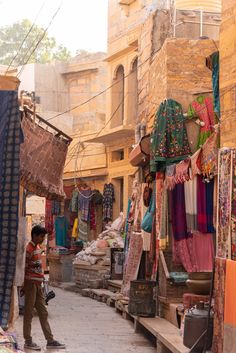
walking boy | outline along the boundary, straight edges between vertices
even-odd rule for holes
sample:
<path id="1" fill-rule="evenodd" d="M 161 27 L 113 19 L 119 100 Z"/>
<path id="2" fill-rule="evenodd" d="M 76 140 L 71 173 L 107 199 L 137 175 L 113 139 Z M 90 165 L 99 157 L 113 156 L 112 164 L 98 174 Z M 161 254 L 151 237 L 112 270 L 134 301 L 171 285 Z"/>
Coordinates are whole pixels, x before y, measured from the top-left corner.
<path id="1" fill-rule="evenodd" d="M 25 342 L 24 347 L 35 351 L 39 351 L 42 349 L 32 340 L 31 333 L 31 327 L 34 309 L 36 308 L 44 335 L 47 342 L 47 349 L 64 349 L 66 346 L 54 340 L 48 320 L 48 314 L 42 288 L 42 284 L 44 280 L 44 276 L 42 268 L 42 263 L 41 250 L 40 246 L 43 242 L 47 233 L 46 229 L 40 226 L 36 226 L 32 228 L 31 235 L 31 240 L 26 249 L 26 258 L 25 277 L 23 289 L 25 296 L 25 305 L 24 316 L 23 331 Z"/>

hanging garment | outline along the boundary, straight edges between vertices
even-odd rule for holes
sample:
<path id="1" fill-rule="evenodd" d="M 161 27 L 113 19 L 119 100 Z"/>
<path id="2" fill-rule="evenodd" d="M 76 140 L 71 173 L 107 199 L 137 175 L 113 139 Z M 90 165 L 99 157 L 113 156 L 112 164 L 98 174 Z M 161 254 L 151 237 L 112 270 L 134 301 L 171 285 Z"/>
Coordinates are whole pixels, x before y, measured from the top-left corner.
<path id="1" fill-rule="evenodd" d="M 207 225 L 207 233 L 214 233 L 215 231 L 215 229 L 213 223 L 213 218 L 214 208 L 213 204 L 214 200 L 214 179 L 209 182 L 206 182 L 206 207 Z"/>
<path id="2" fill-rule="evenodd" d="M 21 136 L 20 117 L 18 101 L 18 95 L 17 91 L 0 91 L 0 245 L 0 325 L 3 329 L 7 327 L 10 314 L 10 308 L 12 296 L 12 291 L 15 272 L 16 260 L 16 252 L 18 225 L 19 184 L 20 185 L 19 171 L 20 165 L 20 148 Z"/>
<path id="3" fill-rule="evenodd" d="M 67 245 L 67 233 L 69 226 L 69 222 L 65 216 L 58 216 L 55 221 L 55 225 L 56 241 L 56 245 L 59 246 L 66 247 Z"/>
<path id="4" fill-rule="evenodd" d="M 217 115 L 219 119 L 220 117 L 220 104 L 219 85 L 219 51 L 215 52 L 210 56 L 211 61 L 212 75 L 212 82 L 214 98 L 214 111 Z"/>
<path id="5" fill-rule="evenodd" d="M 162 201 L 161 208 L 161 212 L 160 231 L 160 240 L 159 245 L 162 250 L 166 248 L 169 242 L 169 229 L 168 225 L 169 221 L 168 212 L 168 194 L 167 190 L 163 190 Z"/>
<path id="6" fill-rule="evenodd" d="M 92 192 L 90 188 L 85 188 L 87 189 L 81 189 L 77 192 L 79 193 L 78 198 L 78 208 L 80 212 L 80 219 L 85 222 L 88 222 L 90 217 L 90 213 L 89 215 L 90 209 L 90 205 L 92 194 Z"/>
<path id="7" fill-rule="evenodd" d="M 114 187 L 112 183 L 110 183 L 104 185 L 103 196 L 103 220 L 106 221 L 111 221 L 113 217 L 113 203 L 115 200 Z"/>
<path id="8" fill-rule="evenodd" d="M 212 351 L 215 353 L 223 353 L 224 329 L 224 313 L 225 293 L 225 289 L 226 267 L 226 259 L 220 258 L 215 258 L 215 269 L 214 292 L 214 323 L 213 342 Z"/>
<path id="9" fill-rule="evenodd" d="M 77 217 L 74 221 L 72 232 L 72 237 L 76 239 L 78 236 L 78 219 Z"/>
<path id="10" fill-rule="evenodd" d="M 56 200 L 53 200 L 52 203 L 52 207 L 51 211 L 53 215 L 57 215 L 56 216 L 61 214 L 61 202 Z"/>
<path id="11" fill-rule="evenodd" d="M 156 114 L 155 118 L 154 127 L 151 136 L 151 152 L 150 150 L 151 157 L 150 164 L 152 172 L 164 171 L 166 168 L 166 166 L 180 161 L 188 157 L 191 153 L 190 149 L 186 130 L 184 122 L 184 118 L 181 104 L 171 99 L 169 99 L 162 102 Z"/>
<path id="12" fill-rule="evenodd" d="M 27 241 L 27 228 L 28 226 L 26 217 L 19 217 L 19 222 L 17 238 L 17 242 L 16 261 L 16 268 L 14 284 L 16 286 L 21 287 L 24 282 L 25 272 L 25 257 Z"/>
<path id="13" fill-rule="evenodd" d="M 204 183 L 202 177 L 198 175 L 197 178 L 197 230 L 203 233 L 208 233 L 207 216 L 207 208 L 206 189 L 206 183 Z"/>
<path id="14" fill-rule="evenodd" d="M 191 175 L 193 179 L 196 175 L 200 175 L 201 173 L 201 157 L 202 149 L 200 148 L 190 157 L 191 161 Z"/>
<path id="15" fill-rule="evenodd" d="M 78 225 L 79 239 L 85 242 L 87 242 L 89 238 L 89 230 L 90 230 L 88 222 L 83 221 L 81 217 L 81 211 L 79 211 L 78 216 Z"/>
<path id="16" fill-rule="evenodd" d="M 197 148 L 201 147 L 205 142 L 210 135 L 214 132 L 215 119 L 214 114 L 212 98 L 206 98 L 202 95 L 201 95 L 197 97 L 197 98 L 190 106 L 188 112 L 188 117 L 192 118 L 197 116 L 200 120 L 202 124 L 200 128 L 199 138 L 198 141 Z"/>
<path id="17" fill-rule="evenodd" d="M 96 231 L 96 224 L 95 209 L 95 204 L 94 206 L 93 202 L 91 202 L 90 207 L 90 229 Z"/>
<path id="18" fill-rule="evenodd" d="M 211 233 L 207 233 L 193 232 L 193 248 L 195 255 L 196 262 L 197 268 L 197 272 L 212 272 L 213 270 L 214 261 L 215 253 L 214 249 L 213 236 Z"/>
<path id="19" fill-rule="evenodd" d="M 176 165 L 175 182 L 176 184 L 181 183 L 183 183 L 189 180 L 190 178 L 189 174 L 190 162 L 191 161 L 190 158 L 188 158 L 184 160 L 177 164 Z"/>
<path id="20" fill-rule="evenodd" d="M 188 238 L 187 226 L 186 219 L 185 198 L 184 189 L 184 185 L 182 184 L 177 184 L 173 191 L 170 192 L 170 200 L 171 218 L 172 224 L 173 236 L 176 241 L 178 241 L 182 239 Z"/>
<path id="21" fill-rule="evenodd" d="M 185 201 L 186 212 L 187 230 L 190 232 L 197 230 L 197 177 L 195 176 L 194 178 L 189 180 L 189 181 L 184 183 L 184 187 Z"/>
<path id="22" fill-rule="evenodd" d="M 78 194 L 78 189 L 74 189 L 76 190 L 73 190 L 70 203 L 69 207 L 69 211 L 72 212 L 78 213 L 78 198 L 79 192 Z"/>
<path id="23" fill-rule="evenodd" d="M 45 207 L 45 227 L 49 235 L 51 235 L 53 233 L 54 227 L 54 223 L 52 211 L 52 201 L 50 200 L 46 200 Z"/>
<path id="24" fill-rule="evenodd" d="M 226 260 L 226 275 L 225 298 L 224 321 L 224 346 L 223 353 L 235 353 L 236 349 L 236 303 L 235 299 L 236 287 L 236 262 L 231 260 Z"/>
<path id="25" fill-rule="evenodd" d="M 175 264 L 179 264 L 183 266 L 186 271 L 187 272 L 191 273 L 192 272 L 197 272 L 197 261 L 194 250 L 193 241 L 193 237 L 191 233 L 188 233 L 188 237 L 177 241 L 176 239 L 173 239 L 172 247 L 173 249 L 173 261 Z"/>
<path id="26" fill-rule="evenodd" d="M 201 173 L 202 173 L 204 177 L 209 179 L 217 175 L 218 171 L 218 153 L 219 139 L 219 135 L 218 131 L 215 131 L 206 141 L 203 145 L 202 147 L 201 158 Z"/>
<path id="27" fill-rule="evenodd" d="M 174 164 L 171 165 L 166 167 L 165 178 L 165 182 L 164 184 L 166 189 L 169 190 L 173 190 L 175 186 L 175 181 L 176 165 Z"/>

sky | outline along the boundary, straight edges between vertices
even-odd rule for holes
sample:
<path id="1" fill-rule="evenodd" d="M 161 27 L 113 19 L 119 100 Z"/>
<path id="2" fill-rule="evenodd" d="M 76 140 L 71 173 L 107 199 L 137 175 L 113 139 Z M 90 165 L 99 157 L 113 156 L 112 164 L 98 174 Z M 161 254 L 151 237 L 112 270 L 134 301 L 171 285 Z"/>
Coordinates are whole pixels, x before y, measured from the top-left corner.
<path id="1" fill-rule="evenodd" d="M 75 55 L 77 49 L 83 49 L 89 51 L 107 51 L 107 16 L 108 0 L 0 0 L 0 26 L 10 25 L 25 18 L 33 22 L 38 14 L 36 25 L 46 28 L 60 4 L 62 4 L 60 10 L 53 21 L 48 31 L 49 36 L 55 37 L 58 45 L 61 44 L 65 46 L 71 51 L 72 55 Z"/>

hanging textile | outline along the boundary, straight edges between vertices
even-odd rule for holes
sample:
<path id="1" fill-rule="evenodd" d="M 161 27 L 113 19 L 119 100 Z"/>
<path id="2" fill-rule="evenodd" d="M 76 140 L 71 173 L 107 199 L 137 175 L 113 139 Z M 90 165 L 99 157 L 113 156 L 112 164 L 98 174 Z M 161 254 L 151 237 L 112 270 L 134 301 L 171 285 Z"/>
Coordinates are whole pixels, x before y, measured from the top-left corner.
<path id="1" fill-rule="evenodd" d="M 85 242 L 87 242 L 89 239 L 89 234 L 90 228 L 88 222 L 85 222 L 81 217 L 81 211 L 79 211 L 78 214 L 78 227 L 79 239 Z"/>
<path id="2" fill-rule="evenodd" d="M 200 175 L 201 173 L 201 155 L 202 151 L 200 147 L 190 158 L 191 160 L 191 174 L 193 179 L 196 175 Z"/>
<path id="3" fill-rule="evenodd" d="M 184 118 L 181 104 L 171 99 L 163 101 L 158 109 L 155 117 L 154 126 L 151 136 L 151 157 L 150 164 L 152 172 L 164 171 L 167 165 L 173 164 L 186 158 L 192 153 L 189 146 L 187 134 L 184 122 Z"/>
<path id="4" fill-rule="evenodd" d="M 200 126 L 200 131 L 198 140 L 197 149 L 201 147 L 206 141 L 209 136 L 214 132 L 215 119 L 214 115 L 212 98 L 209 98 L 211 97 L 206 98 L 202 95 L 201 95 L 196 98 L 196 99 L 190 106 L 188 112 L 188 117 L 190 118 L 197 117 L 199 118 L 201 123 Z"/>
<path id="5" fill-rule="evenodd" d="M 212 272 L 213 270 L 214 261 L 215 253 L 214 248 L 213 237 L 212 233 L 207 233 L 193 232 L 193 250 L 196 261 L 197 272 Z"/>
<path id="6" fill-rule="evenodd" d="M 12 290 L 15 273 L 16 257 L 16 248 L 18 225 L 19 183 L 19 174 L 20 162 L 19 158 L 20 150 L 21 136 L 20 118 L 18 102 L 18 95 L 17 91 L 0 91 L 0 325 L 3 329 L 7 327 L 10 311 Z"/>
<path id="7" fill-rule="evenodd" d="M 203 233 L 207 233 L 207 208 L 206 189 L 206 183 L 204 183 L 202 177 L 198 175 L 197 178 L 197 230 Z"/>
<path id="8" fill-rule="evenodd" d="M 218 131 L 216 131 L 212 133 L 212 134 L 206 141 L 202 147 L 201 156 L 201 165 L 200 170 L 201 168 L 201 173 L 206 179 L 211 180 L 218 172 L 218 151 L 219 139 L 219 135 Z"/>
<path id="9" fill-rule="evenodd" d="M 235 299 L 236 287 L 236 262 L 231 260 L 227 260 L 226 263 L 225 295 L 224 318 L 224 346 L 223 353 L 236 353 L 236 303 Z"/>
<path id="10" fill-rule="evenodd" d="M 213 218 L 214 208 L 213 204 L 214 200 L 214 179 L 206 183 L 205 187 L 206 189 L 206 207 L 207 225 L 207 233 L 214 233 L 215 231 L 215 229 L 213 223 Z"/>
<path id="11" fill-rule="evenodd" d="M 28 241 L 27 234 L 27 230 L 28 226 L 26 217 L 19 217 L 19 221 L 17 239 L 16 261 L 16 269 L 15 276 L 14 285 L 20 287 L 22 286 L 24 282 L 25 272 L 25 262 L 26 246 Z"/>
<path id="12" fill-rule="evenodd" d="M 113 217 L 113 203 L 115 200 L 114 187 L 112 183 L 110 183 L 104 185 L 103 196 L 103 220 L 106 221 L 111 221 Z"/>
<path id="13" fill-rule="evenodd" d="M 61 214 L 61 202 L 57 200 L 52 200 L 52 204 L 51 208 L 52 207 L 51 211 L 53 215 L 57 215 L 56 216 Z"/>
<path id="14" fill-rule="evenodd" d="M 90 217 L 90 213 L 89 215 L 90 209 L 90 205 L 92 194 L 91 188 L 82 189 L 82 188 L 77 192 L 79 192 L 78 199 L 78 208 L 80 211 L 80 219 L 85 222 L 88 222 Z"/>
<path id="15" fill-rule="evenodd" d="M 56 240 L 56 244 L 57 246 L 66 247 L 67 245 L 67 232 L 69 227 L 69 223 L 66 217 L 64 216 L 58 216 L 55 221 L 55 226 Z"/>
<path id="16" fill-rule="evenodd" d="M 73 225 L 72 232 L 72 238 L 75 238 L 75 240 L 78 236 L 78 218 L 75 218 Z"/>
<path id="17" fill-rule="evenodd" d="M 232 155 L 233 160 L 232 163 L 233 167 L 232 174 L 232 203 L 231 222 L 231 258 L 232 260 L 236 260 L 236 150 L 234 150 L 232 151 L 233 157 Z"/>
<path id="18" fill-rule="evenodd" d="M 229 149 L 221 149 L 219 153 L 219 167 L 218 198 L 218 219 L 217 242 L 217 257 L 227 258 L 231 256 L 231 209 L 232 187 L 232 151 Z"/>
<path id="19" fill-rule="evenodd" d="M 177 184 L 174 190 L 170 192 L 170 204 L 171 224 L 173 236 L 172 246 L 173 250 L 173 261 L 177 264 L 182 264 L 187 272 L 191 272 L 196 271 L 196 261 L 193 250 L 193 237 L 191 233 L 187 231 L 186 213 L 185 202 L 184 184 Z"/>
<path id="20" fill-rule="evenodd" d="M 143 242 L 142 237 L 140 232 L 131 232 L 130 237 L 129 249 L 128 252 L 126 264 L 124 273 L 122 286 L 121 291 L 122 294 L 129 297 L 130 283 L 132 280 L 136 280 L 138 275 L 139 267 L 142 255 L 143 249 Z"/>
<path id="21" fill-rule="evenodd" d="M 222 353 L 223 351 L 224 328 L 224 310 L 225 292 L 225 288 L 226 266 L 226 259 L 220 258 L 215 258 L 215 270 L 214 293 L 214 323 L 213 342 L 212 351 L 215 353 Z"/>
<path id="22" fill-rule="evenodd" d="M 51 235 L 53 233 L 54 227 L 54 223 L 52 211 L 52 201 L 50 200 L 46 200 L 45 207 L 45 227 L 49 235 Z"/>
<path id="23" fill-rule="evenodd" d="M 166 248 L 169 242 L 169 235 L 168 226 L 169 222 L 168 211 L 168 194 L 167 190 L 163 190 L 162 201 L 161 208 L 161 212 L 160 231 L 160 238 L 159 245 L 162 250 Z"/>
<path id="24" fill-rule="evenodd" d="M 216 51 L 207 58 L 207 64 L 208 68 L 212 70 L 212 85 L 214 97 L 214 111 L 217 115 L 219 119 L 220 117 L 220 104 L 219 85 L 219 51 Z"/>
<path id="25" fill-rule="evenodd" d="M 29 191 L 43 197 L 50 199 L 63 199 L 65 195 L 63 188 L 63 172 L 67 153 L 68 145 L 61 139 L 56 137 L 52 134 L 33 122 L 30 118 L 24 118 L 22 122 L 22 127 L 24 135 L 24 142 L 21 146 L 20 159 L 20 164 L 21 184 Z"/>
<path id="26" fill-rule="evenodd" d="M 190 180 L 189 181 L 184 183 L 184 187 L 185 201 L 186 212 L 187 230 L 190 232 L 197 230 L 197 178 L 196 176 Z"/>
<path id="27" fill-rule="evenodd" d="M 69 211 L 72 212 L 73 212 L 77 213 L 78 211 L 78 198 L 79 194 L 78 189 L 74 189 L 76 190 L 73 190 L 70 203 L 69 207 Z"/>

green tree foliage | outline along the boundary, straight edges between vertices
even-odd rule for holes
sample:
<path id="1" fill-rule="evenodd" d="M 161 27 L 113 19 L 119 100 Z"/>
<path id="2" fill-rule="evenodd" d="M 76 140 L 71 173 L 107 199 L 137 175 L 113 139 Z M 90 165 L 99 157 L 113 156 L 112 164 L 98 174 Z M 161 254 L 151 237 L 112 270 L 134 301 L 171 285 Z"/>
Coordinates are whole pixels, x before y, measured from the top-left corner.
<path id="1" fill-rule="evenodd" d="M 60 45 L 58 46 L 54 37 L 48 37 L 47 32 L 33 54 L 32 52 L 44 34 L 44 29 L 34 25 L 28 36 L 27 35 L 32 25 L 31 21 L 25 19 L 20 22 L 17 22 L 10 26 L 5 26 L 0 28 L 0 64 L 9 65 L 16 54 L 17 55 L 12 64 L 12 66 L 17 66 L 24 65 L 26 62 L 31 63 L 49 63 L 54 60 L 67 61 L 71 58 L 71 54 L 66 47 Z M 26 36 L 28 37 L 24 42 L 22 48 L 21 46 L 23 41 Z"/>

